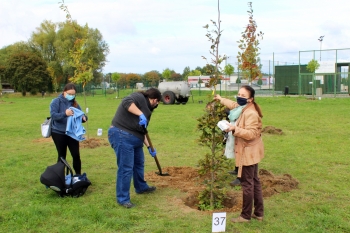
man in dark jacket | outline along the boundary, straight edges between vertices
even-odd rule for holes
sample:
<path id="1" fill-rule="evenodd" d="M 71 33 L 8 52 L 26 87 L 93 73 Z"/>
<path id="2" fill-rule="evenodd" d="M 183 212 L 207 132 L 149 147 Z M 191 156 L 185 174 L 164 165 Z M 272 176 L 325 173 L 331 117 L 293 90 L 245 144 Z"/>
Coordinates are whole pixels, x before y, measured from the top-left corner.
<path id="1" fill-rule="evenodd" d="M 150 154 L 154 157 L 156 154 L 156 150 L 152 151 L 146 138 L 145 137 L 147 125 L 150 120 L 152 112 L 158 105 L 158 104 L 161 99 L 161 94 L 157 88 L 151 88 L 144 92 L 136 92 L 124 98 L 119 106 L 113 119 L 112 120 L 112 124 L 108 132 L 108 138 L 112 148 L 115 150 L 118 168 L 117 172 L 116 191 L 116 197 L 118 204 L 127 208 L 131 208 L 135 205 L 130 202 L 130 188 L 131 178 L 133 178 L 133 182 L 136 193 L 140 194 L 149 193 L 155 191 L 156 187 L 148 185 L 144 179 L 144 162 L 143 143 L 147 146 Z"/>

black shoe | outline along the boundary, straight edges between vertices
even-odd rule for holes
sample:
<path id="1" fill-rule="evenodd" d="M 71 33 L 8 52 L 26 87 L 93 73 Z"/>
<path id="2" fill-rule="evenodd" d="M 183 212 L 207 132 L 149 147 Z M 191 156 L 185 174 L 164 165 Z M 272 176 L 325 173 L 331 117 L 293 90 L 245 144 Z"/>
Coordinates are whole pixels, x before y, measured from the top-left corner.
<path id="1" fill-rule="evenodd" d="M 230 185 L 234 187 L 235 186 L 240 186 L 241 184 L 240 180 L 238 178 L 234 180 L 235 181 L 230 182 Z"/>
<path id="2" fill-rule="evenodd" d="M 124 204 L 118 203 L 119 205 L 124 207 L 127 208 L 131 208 L 135 206 L 135 205 L 130 202 L 126 202 L 128 203 L 122 203 Z"/>
<path id="3" fill-rule="evenodd" d="M 228 171 L 229 174 L 233 175 L 237 175 L 239 173 L 235 170 L 231 171 Z"/>
<path id="4" fill-rule="evenodd" d="M 147 189 L 137 193 L 140 194 L 146 194 L 154 192 L 156 189 L 156 187 L 154 186 L 149 186 Z"/>

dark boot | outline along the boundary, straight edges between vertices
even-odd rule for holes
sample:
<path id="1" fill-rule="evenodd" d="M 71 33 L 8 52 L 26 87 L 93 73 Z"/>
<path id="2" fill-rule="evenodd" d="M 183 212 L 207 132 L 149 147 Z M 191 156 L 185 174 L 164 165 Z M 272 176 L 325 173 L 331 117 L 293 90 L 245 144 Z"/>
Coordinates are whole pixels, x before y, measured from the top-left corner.
<path id="1" fill-rule="evenodd" d="M 235 186 L 240 186 L 241 184 L 239 177 L 238 179 L 237 177 L 234 181 L 230 182 L 230 185 L 234 187 Z"/>
<path id="2" fill-rule="evenodd" d="M 238 167 L 235 167 L 235 170 L 227 172 L 230 174 L 233 175 L 237 175 L 238 173 Z"/>

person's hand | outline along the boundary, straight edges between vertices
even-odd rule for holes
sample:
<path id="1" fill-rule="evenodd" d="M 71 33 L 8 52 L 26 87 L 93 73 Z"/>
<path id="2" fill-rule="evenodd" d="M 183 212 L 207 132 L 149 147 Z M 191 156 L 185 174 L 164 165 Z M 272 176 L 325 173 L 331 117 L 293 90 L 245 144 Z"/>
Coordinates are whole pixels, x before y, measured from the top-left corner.
<path id="1" fill-rule="evenodd" d="M 66 109 L 66 111 L 65 112 L 67 116 L 73 116 L 74 115 L 74 111 L 70 109 Z"/>
<path id="2" fill-rule="evenodd" d="M 157 153 L 155 148 L 153 148 L 154 150 L 153 152 L 151 147 L 148 147 L 148 150 L 151 156 L 154 157 L 155 157 Z"/>
<path id="3" fill-rule="evenodd" d="M 140 119 L 139 124 L 140 126 L 144 126 L 144 128 L 148 128 L 147 127 L 148 122 L 147 119 L 143 113 L 139 116 L 139 121 Z"/>
<path id="4" fill-rule="evenodd" d="M 222 97 L 218 94 L 217 93 L 214 97 L 214 100 L 219 101 L 221 101 Z"/>
<path id="5" fill-rule="evenodd" d="M 224 131 L 227 132 L 234 131 L 235 129 L 235 125 L 229 124 L 228 122 L 227 126 L 228 124 L 228 128 Z"/>

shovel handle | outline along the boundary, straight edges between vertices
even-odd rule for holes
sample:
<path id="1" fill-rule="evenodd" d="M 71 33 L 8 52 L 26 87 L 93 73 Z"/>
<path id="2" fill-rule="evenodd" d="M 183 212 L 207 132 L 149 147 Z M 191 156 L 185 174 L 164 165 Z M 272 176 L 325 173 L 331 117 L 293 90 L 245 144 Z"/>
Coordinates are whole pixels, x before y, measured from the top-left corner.
<path id="1" fill-rule="evenodd" d="M 150 146 L 153 152 L 154 150 L 152 143 L 148 134 L 147 132 L 146 134 L 146 138 L 149 144 L 149 148 Z"/>
<path id="2" fill-rule="evenodd" d="M 146 138 L 149 144 L 149 148 L 150 147 L 153 152 L 154 150 L 154 148 L 151 141 L 149 136 L 147 132 L 146 134 Z M 158 168 L 160 174 L 162 174 L 162 171 L 158 160 L 156 155 L 155 154 L 154 158 L 156 162 L 156 164 Z"/>

